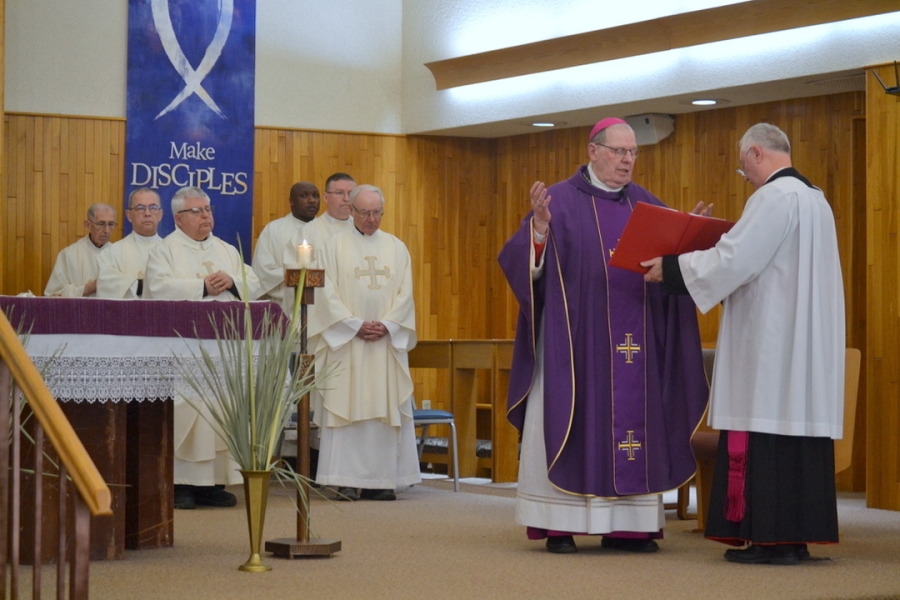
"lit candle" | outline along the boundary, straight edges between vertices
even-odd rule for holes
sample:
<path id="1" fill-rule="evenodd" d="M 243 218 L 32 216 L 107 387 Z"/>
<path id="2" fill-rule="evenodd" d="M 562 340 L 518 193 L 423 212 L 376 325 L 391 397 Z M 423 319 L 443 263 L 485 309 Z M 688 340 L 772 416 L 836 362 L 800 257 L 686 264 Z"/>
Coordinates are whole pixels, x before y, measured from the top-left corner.
<path id="1" fill-rule="evenodd" d="M 312 261 L 313 246 L 304 239 L 302 243 L 297 246 L 298 260 L 299 266 L 301 269 L 309 267 Z"/>

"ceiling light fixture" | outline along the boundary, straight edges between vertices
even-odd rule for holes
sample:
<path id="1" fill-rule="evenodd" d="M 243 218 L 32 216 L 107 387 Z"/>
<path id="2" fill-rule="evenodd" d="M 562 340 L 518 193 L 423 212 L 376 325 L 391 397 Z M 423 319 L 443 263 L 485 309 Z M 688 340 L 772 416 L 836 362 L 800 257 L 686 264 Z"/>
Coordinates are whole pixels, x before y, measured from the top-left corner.
<path id="1" fill-rule="evenodd" d="M 530 124 L 535 127 L 554 127 L 558 124 L 557 123 L 551 122 L 534 122 Z"/>
<path id="2" fill-rule="evenodd" d="M 697 99 L 691 101 L 691 104 L 697 106 L 712 106 L 718 104 L 718 101 L 714 99 Z"/>

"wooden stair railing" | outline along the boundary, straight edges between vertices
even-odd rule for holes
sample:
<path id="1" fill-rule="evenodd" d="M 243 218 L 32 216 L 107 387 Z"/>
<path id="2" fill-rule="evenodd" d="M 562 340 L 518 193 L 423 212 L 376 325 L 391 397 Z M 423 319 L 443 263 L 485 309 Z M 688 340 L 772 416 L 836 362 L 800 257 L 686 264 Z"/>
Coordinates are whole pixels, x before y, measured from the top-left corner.
<path id="1" fill-rule="evenodd" d="M 90 516 L 111 515 L 111 492 L 22 345 L 20 339 L 2 311 L 0 311 L 0 421 L 0 504 L 0 545 L 0 598 L 18 599 L 25 585 L 21 580 L 21 532 L 23 515 L 33 519 L 33 566 L 31 570 L 31 593 L 33 598 L 41 598 L 42 570 L 42 490 L 45 477 L 58 477 L 59 493 L 59 523 L 55 597 L 65 598 L 66 568 L 68 563 L 69 599 L 87 599 L 90 550 Z M 23 470 L 22 466 L 23 416 L 25 401 L 33 416 L 28 426 L 34 445 L 34 463 L 31 478 L 34 483 L 33 506 L 23 506 Z M 48 474 L 44 472 L 44 437 L 59 457 L 58 473 Z M 67 493 L 68 483 L 75 483 L 75 493 Z"/>

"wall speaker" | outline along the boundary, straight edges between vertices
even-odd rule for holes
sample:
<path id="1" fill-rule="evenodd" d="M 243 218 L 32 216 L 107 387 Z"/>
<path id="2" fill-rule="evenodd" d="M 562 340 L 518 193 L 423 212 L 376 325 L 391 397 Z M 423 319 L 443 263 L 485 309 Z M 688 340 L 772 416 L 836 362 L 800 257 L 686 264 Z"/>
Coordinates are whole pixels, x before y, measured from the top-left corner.
<path id="1" fill-rule="evenodd" d="M 656 113 L 647 113 L 638 115 L 628 116 L 624 119 L 635 132 L 637 146 L 656 144 L 670 135 L 674 130 L 674 118 L 668 115 Z"/>

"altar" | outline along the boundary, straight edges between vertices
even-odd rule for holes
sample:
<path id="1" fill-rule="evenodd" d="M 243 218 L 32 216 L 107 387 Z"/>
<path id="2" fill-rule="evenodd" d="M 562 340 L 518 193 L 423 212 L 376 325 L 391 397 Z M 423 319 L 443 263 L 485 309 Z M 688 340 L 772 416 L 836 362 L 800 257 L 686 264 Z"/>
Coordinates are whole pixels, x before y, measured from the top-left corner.
<path id="1" fill-rule="evenodd" d="M 242 302 L 135 300 L 102 300 L 86 298 L 0 297 L 0 307 L 14 327 L 27 334 L 26 349 L 75 429 L 113 494 L 113 517 L 93 519 L 91 533 L 91 560 L 124 558 L 124 550 L 173 546 L 174 539 L 173 522 L 173 415 L 171 399 L 185 383 L 179 373 L 178 362 L 199 360 L 201 346 L 217 361 L 220 357 L 215 335 L 227 314 L 242 322 Z M 281 317 L 281 308 L 274 302 L 251 302 L 252 323 L 260 323 L 265 310 Z"/>

